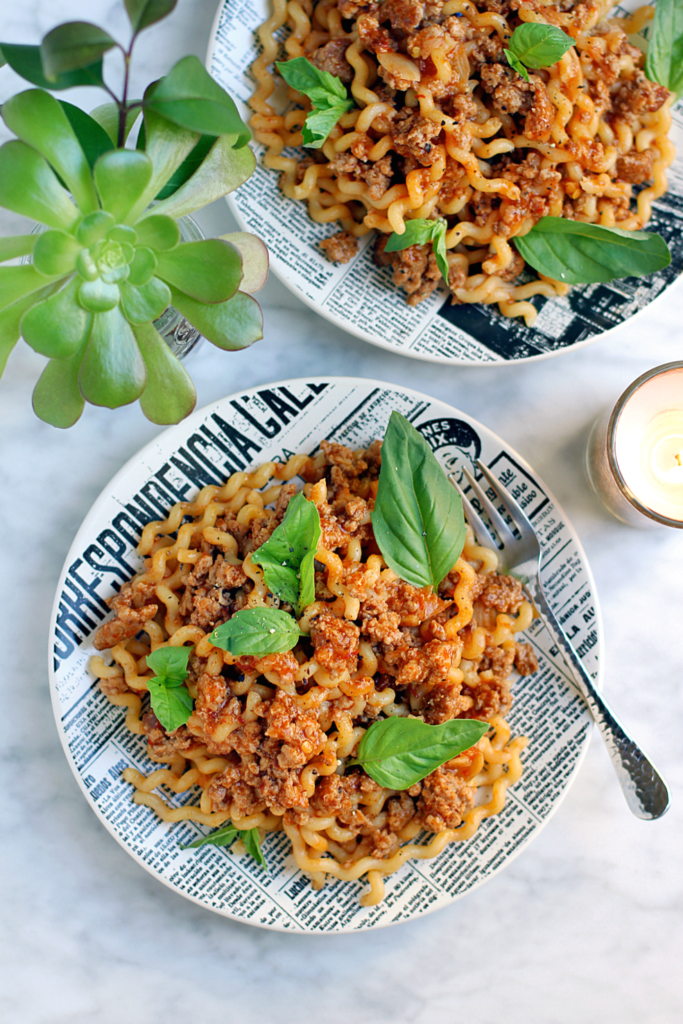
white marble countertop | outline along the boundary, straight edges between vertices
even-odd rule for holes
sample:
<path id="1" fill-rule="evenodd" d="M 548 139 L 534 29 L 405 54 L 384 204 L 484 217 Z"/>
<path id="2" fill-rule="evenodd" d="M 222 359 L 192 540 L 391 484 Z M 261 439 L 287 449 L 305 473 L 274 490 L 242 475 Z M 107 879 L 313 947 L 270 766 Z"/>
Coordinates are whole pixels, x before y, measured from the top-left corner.
<path id="1" fill-rule="evenodd" d="M 584 349 L 532 365 L 454 370 L 393 355 L 346 335 L 318 317 L 272 278 L 262 293 L 266 336 L 254 349 L 227 355 L 206 343 L 190 364 L 201 406 L 237 389 L 298 375 L 343 374 L 373 377 L 422 390 L 470 413 L 507 439 L 538 471 L 558 497 L 581 536 L 594 573 L 605 619 L 606 694 L 668 779 L 674 803 L 666 818 L 651 824 L 634 819 L 625 804 L 601 741 L 594 735 L 586 760 L 563 805 L 534 843 L 499 876 L 450 908 L 408 925 L 368 934 L 318 938 L 269 933 L 224 919 L 170 892 L 130 859 L 98 822 L 79 790 L 64 757 L 53 720 L 47 682 L 46 635 L 58 573 L 78 526 L 98 493 L 126 460 L 159 431 L 133 406 L 115 412 L 89 407 L 74 429 L 60 433 L 33 417 L 30 399 L 43 360 L 23 344 L 14 351 L 0 385 L 3 620 L 4 629 L 1 876 L 4 888 L 0 996 L 7 1024 L 157 1024 L 171 1020 L 231 1020 L 241 1024 L 323 1018 L 328 1024 L 475 1020 L 485 1024 L 574 1024 L 673 1024 L 681 1019 L 683 776 L 680 748 L 683 683 L 681 635 L 683 532 L 636 532 L 603 513 L 586 484 L 582 463 L 587 434 L 597 414 L 646 368 L 681 357 L 681 290 L 674 290 L 634 324 Z M 1 4 L 0 39 L 33 43 L 59 20 L 89 19 L 124 37 L 123 5 L 106 0 L 26 0 Z M 180 0 L 174 17 L 139 42 L 138 84 L 159 76 L 186 51 L 203 56 L 217 0 Z M 207 234 L 230 230 L 231 218 L 222 202 L 199 215 Z M 7 67 L 0 71 L 0 100 L 22 87 Z M 0 235 L 21 229 L 20 219 L 0 209 Z M 89 108 L 102 101 L 74 91 L 68 98 Z"/>

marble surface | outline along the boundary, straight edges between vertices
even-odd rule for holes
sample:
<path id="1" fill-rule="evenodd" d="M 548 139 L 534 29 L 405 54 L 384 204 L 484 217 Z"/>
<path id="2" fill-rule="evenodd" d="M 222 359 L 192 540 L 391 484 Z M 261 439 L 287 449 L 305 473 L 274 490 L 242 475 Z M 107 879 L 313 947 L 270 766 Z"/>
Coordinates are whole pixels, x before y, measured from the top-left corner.
<path id="1" fill-rule="evenodd" d="M 206 343 L 190 364 L 201 406 L 239 388 L 310 374 L 355 374 L 413 387 L 452 403 L 499 432 L 534 466 L 557 495 L 578 530 L 593 568 L 604 617 L 607 695 L 671 784 L 673 807 L 664 819 L 650 823 L 638 821 L 628 812 L 601 741 L 595 734 L 575 784 L 558 812 L 534 843 L 497 878 L 448 909 L 398 928 L 361 935 L 313 938 L 270 933 L 230 922 L 171 893 L 131 860 L 97 821 L 71 775 L 56 732 L 48 693 L 46 636 L 57 575 L 78 525 L 112 474 L 158 431 L 134 406 L 115 412 L 88 407 L 81 421 L 69 432 L 56 431 L 33 417 L 29 397 L 44 360 L 23 345 L 15 350 L 0 386 L 3 624 L 3 717 L 0 869 L 2 904 L 0 999 L 6 1024 L 159 1024 L 173 1019 L 230 1020 L 243 1024 L 325 1017 L 327 1024 L 477 1020 L 483 1024 L 569 1024 L 579 1019 L 591 1024 L 675 1024 L 683 1011 L 679 961 L 683 942 L 681 870 L 683 775 L 679 745 L 683 664 L 679 638 L 683 601 L 683 531 L 644 532 L 625 527 L 602 511 L 585 482 L 582 461 L 588 431 L 597 414 L 646 368 L 681 357 L 681 289 L 672 291 L 636 323 L 582 350 L 534 364 L 499 368 L 448 369 L 389 354 L 333 329 L 271 278 L 262 294 L 267 336 L 253 349 L 227 356 Z M 0 39 L 31 43 L 60 20 L 87 18 L 124 37 L 123 4 L 109 0 L 23 0 L 0 10 Z M 204 55 L 216 0 L 181 0 L 172 19 L 140 40 L 136 82 L 143 85 L 188 51 Z M 207 234 L 230 230 L 231 218 L 223 202 L 198 217 Z M 22 86 L 7 68 L 0 70 L 0 101 Z M 0 234 L 21 230 L 20 219 L 0 209 Z M 74 90 L 68 98 L 92 108 L 101 99 Z"/>

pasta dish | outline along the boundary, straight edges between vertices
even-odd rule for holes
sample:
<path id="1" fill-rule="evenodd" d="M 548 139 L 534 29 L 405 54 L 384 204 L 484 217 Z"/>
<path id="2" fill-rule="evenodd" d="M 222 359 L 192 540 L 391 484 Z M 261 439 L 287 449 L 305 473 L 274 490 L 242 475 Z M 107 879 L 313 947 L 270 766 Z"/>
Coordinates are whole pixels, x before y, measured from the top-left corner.
<path id="1" fill-rule="evenodd" d="M 504 316 L 523 317 L 530 327 L 537 314 L 531 297 L 565 295 L 570 286 L 527 268 L 513 241 L 547 216 L 636 231 L 650 220 L 652 203 L 667 190 L 666 170 L 676 154 L 668 136 L 672 93 L 644 76 L 644 55 L 629 40 L 652 16 L 654 8 L 646 5 L 626 19 L 606 18 L 614 0 L 307 0 L 272 0 L 273 13 L 259 31 L 262 51 L 251 69 L 257 85 L 252 101 L 255 138 L 267 147 L 263 163 L 281 173 L 280 185 L 286 197 L 305 201 L 313 221 L 342 227 L 320 243 L 330 260 L 346 263 L 358 250 L 357 239 L 374 229 L 378 233 L 373 254 L 377 264 L 391 266 L 394 285 L 403 289 L 411 306 L 431 295 L 442 277 L 430 244 L 414 244 L 394 253 L 385 250 L 389 235 L 402 234 L 409 219 L 446 219 L 447 283 L 454 303 L 496 303 Z M 311 107 L 310 99 L 289 87 L 290 109 L 280 115 L 269 101 L 277 82 L 274 61 L 302 57 L 346 84 L 355 106 L 339 117 L 321 148 L 295 153 L 303 143 L 302 127 Z M 573 38 L 575 44 L 555 63 L 530 71 L 527 82 L 504 56 L 514 29 L 531 23 L 554 26 Z"/>
<path id="2" fill-rule="evenodd" d="M 539 667 L 530 645 L 516 638 L 532 621 L 533 610 L 516 579 L 497 573 L 497 554 L 476 544 L 469 527 L 462 555 L 437 589 L 413 586 L 398 578 L 379 553 L 371 521 L 381 462 L 380 442 L 358 452 L 325 440 L 316 456 L 294 455 L 284 464 L 269 462 L 254 471 L 234 473 L 223 486 L 205 486 L 193 502 L 177 502 L 166 519 L 146 525 L 139 547 L 145 567 L 110 600 L 115 617 L 98 628 L 95 648 L 112 651 L 111 665 L 97 655 L 90 664 L 110 702 L 125 709 L 128 729 L 146 738 L 149 757 L 161 766 L 147 777 L 130 766 L 122 774 L 135 789 L 134 802 L 149 806 L 166 822 L 189 820 L 205 825 L 287 832 L 297 866 L 321 889 L 327 876 L 349 881 L 366 875 L 370 890 L 361 900 L 368 907 L 383 899 L 384 879 L 411 858 L 433 858 L 449 843 L 471 839 L 483 819 L 502 810 L 507 788 L 520 778 L 525 737 L 513 738 L 505 716 L 511 706 L 511 674 L 529 674 Z M 315 597 L 297 616 L 301 635 L 290 652 L 238 657 L 212 644 L 212 631 L 246 610 L 278 606 L 252 556 L 281 523 L 297 490 L 294 477 L 304 480 L 303 494 L 318 510 L 321 532 L 315 552 Z M 457 719 L 476 719 L 490 726 L 476 744 L 401 792 L 381 786 L 360 766 L 348 764 L 373 722 L 410 715 L 434 726 Z M 151 652 L 193 644 L 184 686 L 194 704 L 186 724 L 168 732 L 147 704 Z M 162 791 L 198 794 L 195 800 L 171 807 Z"/>

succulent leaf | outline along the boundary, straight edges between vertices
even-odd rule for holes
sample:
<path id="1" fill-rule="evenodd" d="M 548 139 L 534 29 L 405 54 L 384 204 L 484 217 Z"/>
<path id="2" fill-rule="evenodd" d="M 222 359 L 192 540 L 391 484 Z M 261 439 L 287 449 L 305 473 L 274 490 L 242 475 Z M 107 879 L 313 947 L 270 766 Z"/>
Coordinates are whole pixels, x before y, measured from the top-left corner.
<path id="1" fill-rule="evenodd" d="M 114 215 L 116 221 L 125 221 L 131 209 L 143 193 L 151 178 L 153 169 L 151 160 L 146 154 L 134 150 L 118 149 L 104 154 L 97 162 L 94 169 L 94 177 L 103 207 Z"/>
<path id="2" fill-rule="evenodd" d="M 81 246 L 74 236 L 64 231 L 53 229 L 39 235 L 33 251 L 33 264 L 38 272 L 46 276 L 62 276 L 73 272 L 76 266 L 76 259 L 81 250 Z"/>
<path id="3" fill-rule="evenodd" d="M 255 169 L 256 161 L 254 154 L 248 146 L 238 149 L 233 148 L 236 139 L 235 135 L 219 136 L 207 157 L 190 179 L 169 198 L 160 202 L 153 210 L 155 215 L 164 214 L 178 218 L 191 213 L 209 203 L 235 190 L 249 178 Z"/>
<path id="4" fill-rule="evenodd" d="M 80 144 L 90 168 L 93 168 L 98 158 L 106 152 L 114 148 L 114 144 L 105 130 L 89 115 L 73 104 L 60 100 L 59 102 Z"/>
<path id="5" fill-rule="evenodd" d="M 36 150 L 19 140 L 11 140 L 0 147 L 0 206 L 42 222 L 54 228 L 70 229 L 79 217 L 79 213 L 52 169 Z"/>
<path id="6" fill-rule="evenodd" d="M 158 254 L 158 276 L 180 290 L 203 303 L 216 303 L 226 301 L 237 291 L 242 275 L 242 260 L 237 250 L 228 243 L 218 239 L 207 239 L 201 241 L 182 243 L 172 251 Z"/>
<path id="7" fill-rule="evenodd" d="M 148 382 L 140 399 L 140 405 L 146 417 L 155 423 L 164 425 L 178 422 L 192 411 L 196 403 L 196 392 L 191 379 L 179 361 L 169 349 L 152 324 L 146 324 L 133 328 L 147 368 Z"/>
<path id="8" fill-rule="evenodd" d="M 35 246 L 37 235 L 33 234 L 28 235 L 12 236 L 5 238 L 0 238 L 0 262 L 16 258 L 21 256 L 30 254 Z"/>
<path id="9" fill-rule="evenodd" d="M 104 313 L 117 307 L 120 300 L 120 290 L 118 284 L 105 282 L 99 276 L 95 281 L 83 281 L 80 285 L 78 295 L 79 302 L 84 309 L 94 313 Z"/>
<path id="10" fill-rule="evenodd" d="M 91 111 L 89 117 L 102 127 L 114 147 L 118 142 L 119 118 L 119 110 L 116 104 L 112 102 L 99 105 Z M 133 109 L 129 109 L 127 113 L 123 141 L 124 145 L 136 121 L 141 117 L 141 110 L 139 105 L 141 101 L 137 100 Z"/>
<path id="11" fill-rule="evenodd" d="M 39 152 L 49 163 L 72 193 L 77 205 L 84 214 L 100 208 L 89 164 L 74 130 L 60 102 L 44 90 L 32 89 L 13 96 L 3 105 L 2 114 L 6 124 L 19 138 Z"/>
<path id="12" fill-rule="evenodd" d="M 75 424 L 82 414 L 85 402 L 79 388 L 78 379 L 86 345 L 69 359 L 51 359 L 45 368 L 34 389 L 32 402 L 34 411 L 39 418 L 55 427 L 66 429 Z"/>
<path id="13" fill-rule="evenodd" d="M 100 58 L 117 44 L 111 36 L 96 25 L 86 22 L 70 22 L 59 25 L 52 30 L 43 38 L 40 49 L 44 74 L 48 81 L 68 72 L 87 67 Z"/>
<path id="14" fill-rule="evenodd" d="M 150 110 L 144 109 L 145 151 L 152 162 L 154 168 L 150 184 L 129 213 L 129 222 L 134 223 L 151 204 L 159 192 L 193 149 L 199 138 L 199 133 L 189 131 L 174 124 Z M 152 87 L 151 85 L 145 94 L 146 98 Z M 152 209 L 149 214 L 156 214 L 156 209 Z"/>
<path id="15" fill-rule="evenodd" d="M 82 246 L 89 247 L 93 245 L 106 236 L 108 231 L 114 224 L 114 219 L 113 215 L 103 210 L 99 210 L 89 214 L 83 218 L 75 233 L 75 237 Z"/>
<path id="16" fill-rule="evenodd" d="M 42 290 L 48 283 L 44 275 L 39 274 L 37 270 L 31 265 L 20 266 L 0 267 L 0 311 L 24 296 Z"/>
<path id="17" fill-rule="evenodd" d="M 0 43 L 6 61 L 15 72 L 30 83 L 41 88 L 56 91 L 79 86 L 103 86 L 102 69 L 102 58 L 85 67 L 59 75 L 49 81 L 44 75 L 40 46 L 19 44 Z"/>
<path id="18" fill-rule="evenodd" d="M 269 267 L 269 258 L 267 246 L 255 235 L 245 232 L 238 232 L 220 236 L 222 240 L 227 241 L 239 250 L 242 260 L 243 275 L 239 287 L 239 291 L 251 294 L 260 290 L 266 283 Z"/>
<path id="19" fill-rule="evenodd" d="M 21 336 L 20 325 L 22 317 L 31 307 L 33 303 L 38 302 L 43 298 L 49 296 L 53 289 L 54 285 L 48 285 L 36 293 L 26 296 L 0 310 L 0 376 L 2 376 L 8 358 L 14 346 Z"/>
<path id="20" fill-rule="evenodd" d="M 77 300 L 80 281 L 74 276 L 63 288 L 44 300 L 34 305 L 26 312 L 21 321 L 21 332 L 24 339 L 36 352 L 54 358 L 64 359 L 72 357 L 81 347 L 90 330 L 91 315 L 82 308 Z"/>
<path id="21" fill-rule="evenodd" d="M 172 287 L 172 304 L 212 343 L 225 350 L 237 350 L 248 347 L 263 336 L 263 323 L 262 312 L 257 302 L 251 296 L 238 292 L 229 300 L 221 303 L 209 304 L 199 302 Z"/>
<path id="22" fill-rule="evenodd" d="M 88 349 L 80 371 L 79 384 L 84 398 L 93 404 L 114 408 L 133 402 L 141 395 L 146 383 L 146 369 L 131 327 L 117 306 L 105 312 L 95 314 Z"/>
<path id="23" fill-rule="evenodd" d="M 120 243 L 125 246 L 131 247 L 135 246 L 138 240 L 138 234 L 134 227 L 123 224 L 116 224 L 107 231 L 107 238 Z M 132 248 L 128 259 L 132 259 Z"/>
<path id="24" fill-rule="evenodd" d="M 224 89 L 211 77 L 200 60 L 193 54 L 179 60 L 167 75 L 154 85 L 153 90 L 146 93 L 144 102 L 145 108 L 154 111 L 175 124 L 200 134 L 219 135 L 236 135 L 235 146 L 239 148 L 247 144 L 251 137 L 251 131 L 242 122 L 234 102 Z"/>
<path id="25" fill-rule="evenodd" d="M 124 282 L 121 286 L 121 308 L 126 318 L 131 324 L 138 325 L 145 324 L 160 317 L 169 305 L 171 300 L 171 293 L 169 287 L 158 278 L 152 277 L 150 281 L 139 287 Z"/>
<path id="26" fill-rule="evenodd" d="M 137 246 L 133 260 L 129 266 L 129 272 L 128 283 L 140 287 L 146 284 L 153 276 L 156 272 L 158 264 L 156 256 L 152 250 L 143 246 Z"/>
<path id="27" fill-rule="evenodd" d="M 199 167 L 216 141 L 216 136 L 202 135 L 192 151 L 174 173 L 161 190 L 157 194 L 156 198 L 160 201 L 172 195 L 192 176 Z"/>
<path id="28" fill-rule="evenodd" d="M 137 230 L 138 243 L 159 252 L 173 250 L 180 242 L 180 233 L 177 223 L 172 217 L 153 215 L 137 223 Z"/>

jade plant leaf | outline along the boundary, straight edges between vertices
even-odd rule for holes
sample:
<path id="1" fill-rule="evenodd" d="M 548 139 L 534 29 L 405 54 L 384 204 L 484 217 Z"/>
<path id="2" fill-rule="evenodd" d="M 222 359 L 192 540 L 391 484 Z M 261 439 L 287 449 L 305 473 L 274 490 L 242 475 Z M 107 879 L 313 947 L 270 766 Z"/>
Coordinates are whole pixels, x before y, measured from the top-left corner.
<path id="1" fill-rule="evenodd" d="M 147 323 L 133 328 L 141 352 L 147 369 L 147 384 L 139 402 L 146 417 L 155 423 L 163 425 L 175 423 L 186 416 L 193 410 L 196 403 L 196 391 L 191 379 L 180 362 L 170 350 L 151 323 Z"/>
<path id="2" fill-rule="evenodd" d="M 94 118 L 73 104 L 60 100 L 59 102 L 80 144 L 90 168 L 92 169 L 100 156 L 114 148 L 114 144 L 105 130 Z"/>
<path id="3" fill-rule="evenodd" d="M 52 227 L 70 229 L 79 217 L 79 213 L 52 169 L 36 150 L 19 140 L 11 140 L 0 147 L 0 206 L 42 222 Z"/>
<path id="4" fill-rule="evenodd" d="M 8 65 L 19 75 L 27 81 L 41 88 L 57 91 L 80 86 L 103 86 L 102 61 L 100 58 L 87 66 L 58 75 L 49 81 L 44 73 L 40 46 L 19 44 L 1 43 L 2 52 Z"/>
<path id="5" fill-rule="evenodd" d="M 139 32 L 168 16 L 175 8 L 177 0 L 125 0 L 125 6 L 132 26 L 135 32 Z"/>
<path id="6" fill-rule="evenodd" d="M 141 221 L 136 228 L 139 244 L 157 251 L 167 251 L 175 248 L 180 240 L 180 232 L 176 221 L 170 217 L 153 215 Z"/>
<path id="7" fill-rule="evenodd" d="M 147 91 L 144 102 L 145 109 L 154 111 L 177 125 L 201 134 L 218 135 L 236 135 L 235 147 L 240 148 L 247 144 L 251 137 L 251 132 L 242 122 L 234 102 L 224 89 L 211 77 L 200 60 L 195 55 L 188 55 L 177 62 L 167 75 Z"/>
<path id="8" fill-rule="evenodd" d="M 32 306 L 24 316 L 21 322 L 21 332 L 25 340 L 36 352 L 54 358 L 70 358 L 79 350 L 89 333 L 92 316 L 76 302 L 80 283 L 77 277 L 72 277 L 65 286 L 45 300 Z"/>
<path id="9" fill-rule="evenodd" d="M 152 277 L 147 283 L 139 287 L 123 282 L 120 287 L 121 295 L 121 308 L 126 318 L 131 324 L 136 325 L 147 323 L 160 317 L 171 302 L 171 293 L 169 287 L 158 278 Z"/>
<path id="10" fill-rule="evenodd" d="M 0 267 L 0 310 L 25 296 L 38 291 L 45 287 L 48 282 L 44 275 L 38 273 L 34 266 L 30 265 Z"/>
<path id="11" fill-rule="evenodd" d="M 238 292 L 230 299 L 225 302 L 214 304 L 204 304 L 172 288 L 172 304 L 212 343 L 225 350 L 238 350 L 248 347 L 263 336 L 263 321 L 262 312 L 257 302 L 251 296 Z"/>
<path id="12" fill-rule="evenodd" d="M 0 238 L 0 262 L 16 258 L 21 256 L 30 254 L 33 250 L 37 239 L 37 235 L 33 234 L 14 236 L 4 238 Z"/>
<path id="13" fill-rule="evenodd" d="M 144 389 L 146 381 L 146 369 L 132 329 L 117 306 L 105 312 L 95 314 L 88 348 L 80 373 L 79 382 L 81 391 L 85 399 L 93 404 L 115 408 L 132 402 L 139 398 Z"/>
<path id="14" fill-rule="evenodd" d="M 87 310 L 94 313 L 102 313 L 116 309 L 120 300 L 120 289 L 117 283 L 108 283 L 98 277 L 94 280 L 84 281 L 80 284 L 78 296 L 80 304 Z"/>
<path id="15" fill-rule="evenodd" d="M 156 272 L 158 264 L 157 259 L 153 251 L 146 247 L 140 246 L 136 248 L 133 260 L 129 266 L 129 270 L 128 283 L 139 287 L 146 284 L 153 276 Z"/>
<path id="16" fill-rule="evenodd" d="M 38 272 L 46 276 L 62 276 L 70 273 L 75 269 L 77 257 L 82 247 L 72 234 L 59 230 L 51 229 L 39 235 L 33 253 L 33 264 Z"/>
<path id="17" fill-rule="evenodd" d="M 21 336 L 20 325 L 22 317 L 31 308 L 32 304 L 50 295 L 55 286 L 44 286 L 41 291 L 24 297 L 0 310 L 0 378 L 4 370 L 10 353 Z"/>
<path id="18" fill-rule="evenodd" d="M 256 165 L 255 156 L 249 147 L 234 149 L 235 136 L 231 135 L 218 138 L 208 156 L 192 177 L 169 198 L 159 203 L 153 210 L 154 214 L 166 214 L 177 218 L 189 214 L 220 197 L 233 191 L 246 181 L 251 175 Z"/>
<path id="19" fill-rule="evenodd" d="M 34 389 L 32 402 L 34 411 L 39 418 L 56 427 L 64 429 L 71 427 L 81 416 L 85 402 L 84 398 L 79 388 L 78 378 L 85 351 L 85 344 L 73 357 L 66 359 L 51 359 L 45 368 Z"/>
<path id="20" fill-rule="evenodd" d="M 113 215 L 103 210 L 98 210 L 83 218 L 75 233 L 75 237 L 82 246 L 90 247 L 105 237 L 110 228 L 114 226 L 114 219 Z"/>
<path id="21" fill-rule="evenodd" d="M 129 218 L 132 223 L 139 218 L 155 199 L 158 193 L 194 148 L 199 138 L 199 133 L 193 132 L 174 124 L 151 110 L 144 109 L 145 151 L 152 162 L 153 168 L 152 177 L 145 191 L 130 211 Z M 150 215 L 164 212 L 154 208 L 149 211 Z M 145 92 L 145 98 L 150 91 L 151 87 Z"/>
<path id="22" fill-rule="evenodd" d="M 218 303 L 229 299 L 238 289 L 242 274 L 242 257 L 232 245 L 219 239 L 208 239 L 200 241 L 183 243 L 171 251 L 158 254 L 158 277 L 202 303 Z"/>
<path id="23" fill-rule="evenodd" d="M 97 162 L 94 169 L 95 182 L 104 208 L 113 214 L 117 221 L 124 221 L 134 205 L 143 193 L 151 178 L 153 169 L 151 160 L 146 154 L 133 150 L 120 149 L 105 153 Z"/>
<path id="24" fill-rule="evenodd" d="M 100 58 L 109 50 L 118 45 L 109 34 L 97 26 L 87 22 L 69 22 L 58 26 L 52 30 L 43 38 L 40 49 L 44 74 L 49 81 L 64 73 L 87 67 Z"/>
<path id="25" fill-rule="evenodd" d="M 71 124 L 60 102 L 44 90 L 32 89 L 13 96 L 3 105 L 2 114 L 5 123 L 18 137 L 38 151 L 49 163 L 72 193 L 76 203 L 83 214 L 98 209 L 99 205 L 88 161 Z"/>
<path id="26" fill-rule="evenodd" d="M 268 276 L 269 262 L 268 250 L 265 244 L 255 235 L 245 232 L 238 232 L 220 236 L 222 240 L 227 241 L 239 251 L 242 258 L 242 266 L 243 276 L 238 290 L 251 294 L 261 289 L 265 284 Z"/>
<path id="27" fill-rule="evenodd" d="M 207 135 L 202 135 L 192 151 L 159 192 L 156 198 L 160 201 L 171 196 L 196 172 L 214 144 L 216 140 L 215 136 Z M 141 130 L 141 137 L 138 141 L 138 146 L 142 140 L 142 148 L 144 148 L 144 134 Z"/>

